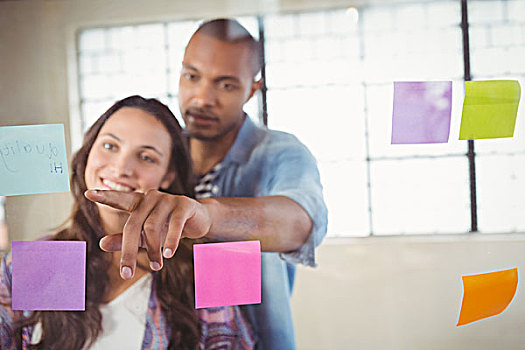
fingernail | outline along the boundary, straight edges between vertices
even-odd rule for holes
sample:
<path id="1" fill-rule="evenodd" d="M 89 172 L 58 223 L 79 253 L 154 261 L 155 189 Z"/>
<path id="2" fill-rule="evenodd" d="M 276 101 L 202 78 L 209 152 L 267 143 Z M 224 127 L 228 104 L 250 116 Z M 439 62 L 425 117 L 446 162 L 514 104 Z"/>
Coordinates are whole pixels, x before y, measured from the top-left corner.
<path id="1" fill-rule="evenodd" d="M 164 259 L 165 258 L 171 258 L 173 254 L 173 251 L 171 249 L 167 248 L 165 248 L 163 252 Z"/>
<path id="2" fill-rule="evenodd" d="M 157 262 L 150 262 L 150 266 L 152 270 L 156 271 L 160 269 L 161 267 L 159 263 Z"/>
<path id="3" fill-rule="evenodd" d="M 121 277 L 126 280 L 132 278 L 133 273 L 131 268 L 127 266 L 123 266 L 121 270 Z"/>
<path id="4" fill-rule="evenodd" d="M 87 189 L 84 193 L 85 195 L 89 193 L 91 196 L 100 197 L 102 196 L 100 192 L 100 191 L 92 189 L 88 190 Z"/>

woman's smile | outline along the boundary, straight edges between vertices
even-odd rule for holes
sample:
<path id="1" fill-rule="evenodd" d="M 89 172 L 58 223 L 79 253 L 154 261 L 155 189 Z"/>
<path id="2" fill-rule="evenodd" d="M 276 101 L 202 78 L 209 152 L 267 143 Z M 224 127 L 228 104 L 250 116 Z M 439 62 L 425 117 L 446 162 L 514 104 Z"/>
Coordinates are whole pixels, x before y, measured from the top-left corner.
<path id="1" fill-rule="evenodd" d="M 121 183 L 109 179 L 105 179 L 101 178 L 101 183 L 104 185 L 99 189 L 108 190 L 114 190 L 124 192 L 131 192 L 135 191 L 135 188 L 131 186 Z"/>

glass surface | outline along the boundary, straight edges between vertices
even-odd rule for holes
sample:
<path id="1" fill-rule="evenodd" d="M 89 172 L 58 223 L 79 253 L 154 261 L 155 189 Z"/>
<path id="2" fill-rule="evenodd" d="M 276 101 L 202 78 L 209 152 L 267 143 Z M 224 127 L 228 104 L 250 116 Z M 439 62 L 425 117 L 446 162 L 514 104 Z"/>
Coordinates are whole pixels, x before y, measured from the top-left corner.
<path id="1" fill-rule="evenodd" d="M 358 86 L 351 87 L 307 88 L 283 90 L 269 90 L 268 95 L 268 124 L 270 128 L 290 132 L 297 136 L 302 142 L 306 144 L 319 161 L 331 161 L 353 159 L 365 160 L 366 156 L 366 150 L 362 101 L 362 89 Z"/>
<path id="2" fill-rule="evenodd" d="M 485 140 L 478 140 L 475 143 L 478 155 L 520 153 L 525 151 L 525 137 L 523 137 L 525 112 L 523 106 L 525 95 L 525 34 L 522 29 L 525 24 L 525 1 L 469 1 L 469 8 L 471 55 L 471 62 L 472 80 L 484 80 L 507 79 L 518 80 L 521 86 L 521 99 L 513 138 Z"/>
<path id="3" fill-rule="evenodd" d="M 360 9 L 360 23 L 356 24 L 346 12 L 341 10 L 297 14 L 271 15 L 264 18 L 266 43 L 269 127 L 293 133 L 304 142 L 318 159 L 330 215 L 329 236 L 351 235 L 363 236 L 363 230 L 369 230 L 367 162 L 371 160 L 375 171 L 372 180 L 377 182 L 372 198 L 372 217 L 386 217 L 385 226 L 377 222 L 379 233 L 404 233 L 465 232 L 468 227 L 468 202 L 462 199 L 459 212 L 449 224 L 430 220 L 404 225 L 397 216 L 385 216 L 383 206 L 375 201 L 384 201 L 390 192 L 382 183 L 390 178 L 390 169 L 373 160 L 378 158 L 419 157 L 433 157 L 429 159 L 407 161 L 444 167 L 444 172 L 454 173 L 458 168 L 457 162 L 467 164 L 465 159 L 453 161 L 449 158 L 432 158 L 454 154 L 462 157 L 467 151 L 466 142 L 457 140 L 463 96 L 460 9 L 457 2 L 443 1 L 420 4 L 391 4 L 373 5 Z M 390 145 L 394 80 L 454 80 L 454 88 L 450 140 L 448 144 L 411 145 Z M 468 192 L 468 182 L 463 183 L 468 173 L 464 167 L 459 167 L 462 172 L 456 175 L 462 180 L 452 183 L 465 185 L 461 196 Z M 449 183 L 437 181 L 431 189 L 437 193 L 446 193 Z M 448 197 L 437 196 L 427 207 L 447 207 L 445 201 Z M 410 177 L 410 168 L 397 167 L 397 177 Z M 404 203 L 409 208 L 418 204 Z M 353 212 L 359 213 L 355 223 Z M 402 195 L 398 200 L 404 202 Z"/>
<path id="4" fill-rule="evenodd" d="M 319 164 L 320 173 L 322 178 L 323 190 L 328 209 L 328 236 L 333 237 L 364 236 L 368 236 L 370 232 L 369 219 L 370 221 L 367 185 L 367 174 L 366 163 L 360 161 L 343 160 L 339 161 L 320 161 Z"/>
<path id="5" fill-rule="evenodd" d="M 455 81 L 453 83 L 451 122 L 449 138 L 448 143 L 426 144 L 413 144 L 409 145 L 397 144 L 391 145 L 392 121 L 393 97 L 393 84 L 375 85 L 367 86 L 366 90 L 367 92 L 366 99 L 368 115 L 370 154 L 372 158 L 397 157 L 424 156 L 435 156 L 455 154 L 455 155 L 466 154 L 468 146 L 466 142 L 458 140 L 460 122 L 463 99 L 463 93 L 464 87 L 463 82 Z"/>
<path id="6" fill-rule="evenodd" d="M 525 229 L 524 180 L 524 157 L 525 151 L 524 122 L 525 114 L 523 106 L 525 95 L 525 34 L 523 30 L 525 23 L 525 1 L 469 1 L 469 9 L 472 80 L 518 80 L 521 86 L 521 97 L 513 138 L 475 140 L 478 199 L 478 214 L 479 230 L 484 233 L 505 232 L 513 232 Z"/>
<path id="7" fill-rule="evenodd" d="M 470 230 L 470 206 L 468 176 L 468 163 L 466 157 L 446 157 L 448 158 L 372 161 L 370 170 L 371 176 L 372 227 L 374 235 L 397 234 L 464 233 Z"/>
<path id="8" fill-rule="evenodd" d="M 268 124 L 271 128 L 293 133 L 308 146 L 318 161 L 330 210 L 330 235 L 362 235 L 366 231 L 370 232 L 368 208 L 371 204 L 374 234 L 451 232 L 469 230 L 462 218 L 468 218 L 468 200 L 462 201 L 450 224 L 438 225 L 433 219 L 407 224 L 386 213 L 384 197 L 388 197 L 391 172 L 400 178 L 410 178 L 418 166 L 398 166 L 394 164 L 427 164 L 432 169 L 439 165 L 440 172 L 453 174 L 462 180 L 447 182 L 437 181 L 431 189 L 437 193 L 450 193 L 417 207 L 434 210 L 447 204 L 435 202 L 451 197 L 449 185 L 462 196 L 468 193 L 466 160 L 458 160 L 467 152 L 467 143 L 458 139 L 464 92 L 462 42 L 460 26 L 460 5 L 458 1 L 436 1 L 423 3 L 373 4 L 360 10 L 357 24 L 344 9 L 312 12 L 264 15 Z M 169 105 L 178 118 L 178 78 L 185 45 L 200 22 L 195 20 L 187 21 L 91 29 L 80 32 L 78 40 L 78 58 L 84 130 L 116 99 L 135 94 L 159 98 Z M 469 9 L 472 75 L 474 79 L 517 79 L 522 84 L 522 105 L 525 85 L 525 48 L 524 17 L 517 14 L 524 9 L 523 1 L 469 1 Z M 393 96 L 393 81 L 421 81 L 453 80 L 452 118 L 449 142 L 444 144 L 390 145 Z M 494 155 L 516 156 L 525 152 L 525 140 L 521 135 L 524 109 L 520 107 L 514 138 L 476 141 L 477 159 L 482 163 L 488 162 L 482 158 L 489 155 L 494 163 Z M 490 196 L 481 195 L 487 181 L 478 183 L 479 229 L 495 231 L 496 225 L 481 215 L 488 215 Z M 259 91 L 244 108 L 255 122 L 261 123 L 259 112 L 262 98 Z M 256 17 L 246 16 L 237 19 L 256 37 L 260 34 Z M 359 212 L 359 221 L 346 220 L 346 212 Z M 344 179 L 353 185 L 341 191 L 340 184 Z M 479 172 L 488 167 L 479 167 L 478 178 L 492 178 Z M 371 178 L 367 177 L 367 162 L 371 162 Z M 505 223 L 501 227 L 506 229 L 520 224 Z M 461 182 L 466 187 L 461 190 L 456 188 Z M 386 218 L 387 228 L 379 218 Z"/>
<path id="9" fill-rule="evenodd" d="M 517 154 L 515 155 L 500 155 L 484 156 L 476 158 L 476 165 L 478 193 L 478 214 L 479 228 L 481 233 L 522 232 L 525 230 L 525 154 Z"/>

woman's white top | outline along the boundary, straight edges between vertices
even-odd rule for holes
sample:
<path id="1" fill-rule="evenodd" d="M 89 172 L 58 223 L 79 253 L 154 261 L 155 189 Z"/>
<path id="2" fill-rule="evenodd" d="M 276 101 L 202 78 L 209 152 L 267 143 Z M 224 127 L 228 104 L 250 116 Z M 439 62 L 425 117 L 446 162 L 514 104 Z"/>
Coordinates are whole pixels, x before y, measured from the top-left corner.
<path id="1" fill-rule="evenodd" d="M 2 224 L 6 221 L 5 218 L 5 198 L 4 196 L 0 196 L 0 224 Z"/>
<path id="2" fill-rule="evenodd" d="M 100 310 L 102 314 L 102 332 L 96 340 L 89 350 L 105 350 L 109 349 L 116 350 L 140 350 L 142 347 L 143 338 L 145 331 L 146 317 L 152 282 L 152 275 L 148 273 L 131 286 L 116 298 L 107 304 L 101 306 Z M 41 335 L 41 325 L 37 323 L 32 336 L 32 343 L 39 342 Z"/>

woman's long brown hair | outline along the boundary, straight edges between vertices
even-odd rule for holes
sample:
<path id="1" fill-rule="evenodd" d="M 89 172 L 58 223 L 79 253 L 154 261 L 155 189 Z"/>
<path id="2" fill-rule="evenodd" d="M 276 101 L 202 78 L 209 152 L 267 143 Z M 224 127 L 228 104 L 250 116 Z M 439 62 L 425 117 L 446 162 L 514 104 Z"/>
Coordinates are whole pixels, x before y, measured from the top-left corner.
<path id="1" fill-rule="evenodd" d="M 52 240 L 78 240 L 87 242 L 86 301 L 86 310 L 82 312 L 72 311 L 37 311 L 19 323 L 15 331 L 17 341 L 20 345 L 22 328 L 41 322 L 42 328 L 42 336 L 40 342 L 31 347 L 35 349 L 45 349 L 78 350 L 91 345 L 102 332 L 102 317 L 99 307 L 104 303 L 109 284 L 108 269 L 112 267 L 110 254 L 103 252 L 98 245 L 99 238 L 105 236 L 96 205 L 85 198 L 84 193 L 87 189 L 84 177 L 88 156 L 102 126 L 118 109 L 125 107 L 135 107 L 153 115 L 164 125 L 171 136 L 172 144 L 169 170 L 175 171 L 176 179 L 165 192 L 190 196 L 194 194 L 191 160 L 188 150 L 188 143 L 178 122 L 167 106 L 154 99 L 145 99 L 139 96 L 132 96 L 117 102 L 96 121 L 85 135 L 83 145 L 73 157 L 71 179 L 72 191 L 75 202 L 69 226 L 53 236 Z M 193 261 L 191 243 L 183 239 L 174 257 L 165 261 L 162 270 L 153 273 L 154 282 L 153 286 L 171 335 L 168 349 L 197 349 L 200 338 L 199 322 L 194 310 Z"/>

